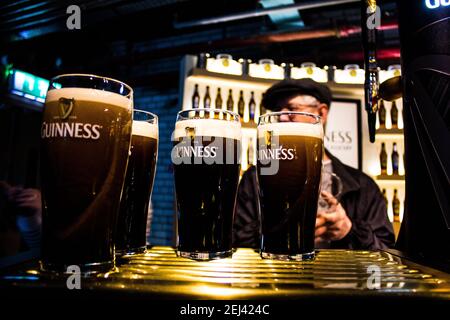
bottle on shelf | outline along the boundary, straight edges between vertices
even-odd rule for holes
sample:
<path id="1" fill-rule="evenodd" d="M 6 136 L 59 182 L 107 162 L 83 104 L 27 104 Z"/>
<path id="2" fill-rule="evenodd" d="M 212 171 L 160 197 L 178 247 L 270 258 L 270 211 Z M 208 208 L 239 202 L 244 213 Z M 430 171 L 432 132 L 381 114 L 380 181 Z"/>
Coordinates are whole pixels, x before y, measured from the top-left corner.
<path id="1" fill-rule="evenodd" d="M 206 90 L 204 98 L 204 108 L 210 108 L 211 106 L 211 99 L 209 91 L 209 85 L 208 87 L 207 85 Z"/>
<path id="2" fill-rule="evenodd" d="M 381 175 L 386 175 L 387 173 L 387 154 L 386 149 L 384 141 L 381 145 L 380 159 Z"/>
<path id="3" fill-rule="evenodd" d="M 215 108 L 218 109 L 222 109 L 222 105 L 223 103 L 221 95 L 221 89 L 220 86 L 217 90 L 217 92 L 215 102 Z"/>
<path id="4" fill-rule="evenodd" d="M 233 111 L 234 107 L 234 103 L 232 93 L 232 89 L 229 89 L 229 92 L 226 104 L 227 104 L 227 110 L 229 111 Z"/>
<path id="5" fill-rule="evenodd" d="M 390 112 L 391 118 L 392 128 L 398 128 L 398 111 L 395 100 L 392 103 Z"/>
<path id="6" fill-rule="evenodd" d="M 247 154 L 247 158 L 248 166 L 252 166 L 253 164 L 254 152 L 253 139 L 254 138 L 250 137 L 248 143 Z"/>
<path id="7" fill-rule="evenodd" d="M 267 111 L 263 104 L 262 105 L 263 98 L 264 100 L 265 93 L 262 93 L 262 94 L 259 106 L 260 112 L 259 114 L 262 115 L 266 113 Z"/>
<path id="8" fill-rule="evenodd" d="M 198 87 L 198 84 L 195 84 L 195 87 L 194 92 L 192 98 L 192 108 L 194 109 L 199 108 L 200 98 Z"/>
<path id="9" fill-rule="evenodd" d="M 400 222 L 400 201 L 397 194 L 398 193 L 397 189 L 394 189 L 394 193 L 392 201 L 393 214 L 394 218 L 394 222 Z"/>
<path id="10" fill-rule="evenodd" d="M 254 98 L 254 93 L 252 90 L 251 95 L 251 97 L 249 103 L 249 121 L 253 121 L 255 116 L 256 106 L 256 102 Z"/>
<path id="11" fill-rule="evenodd" d="M 399 173 L 399 155 L 397 149 L 397 145 L 394 141 L 393 146 L 393 150 L 391 156 L 392 163 L 393 175 L 398 175 Z"/>
<path id="12" fill-rule="evenodd" d="M 242 120 L 244 116 L 245 106 L 245 102 L 243 96 L 243 90 L 240 90 L 239 98 L 238 103 L 238 114 L 240 115 L 241 119 Z"/>
<path id="13" fill-rule="evenodd" d="M 380 128 L 384 128 L 383 129 L 387 126 L 385 126 L 386 122 L 386 110 L 384 105 L 384 101 L 382 100 L 380 100 L 379 109 L 379 120 Z"/>

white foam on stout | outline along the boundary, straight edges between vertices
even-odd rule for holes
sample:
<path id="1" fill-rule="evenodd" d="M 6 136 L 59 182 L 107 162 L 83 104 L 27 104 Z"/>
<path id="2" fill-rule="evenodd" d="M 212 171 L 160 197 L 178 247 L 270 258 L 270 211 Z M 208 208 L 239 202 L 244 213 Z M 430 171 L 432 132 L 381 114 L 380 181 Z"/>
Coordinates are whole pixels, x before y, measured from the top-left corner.
<path id="1" fill-rule="evenodd" d="M 138 121 L 134 120 L 132 126 L 132 135 L 137 135 L 151 138 L 158 139 L 158 125 L 144 121 Z"/>
<path id="2" fill-rule="evenodd" d="M 102 90 L 86 88 L 63 88 L 57 89 L 49 90 L 46 97 L 46 102 L 58 101 L 61 98 L 65 98 L 70 99 L 74 98 L 75 100 L 89 101 L 108 104 L 113 105 L 131 110 L 133 105 L 132 100 L 127 97 L 120 95 L 120 94 Z"/>
<path id="3" fill-rule="evenodd" d="M 174 134 L 174 139 L 178 139 L 187 136 L 186 128 L 195 128 L 195 136 L 221 137 L 230 139 L 241 140 L 241 127 L 239 122 L 222 120 L 214 119 L 190 119 L 176 122 Z"/>
<path id="4" fill-rule="evenodd" d="M 323 128 L 321 124 L 316 124 L 300 122 L 280 122 L 276 123 L 271 123 L 260 125 L 258 127 L 258 137 L 264 137 L 265 132 L 272 131 L 274 135 L 304 136 L 313 137 L 323 139 Z"/>

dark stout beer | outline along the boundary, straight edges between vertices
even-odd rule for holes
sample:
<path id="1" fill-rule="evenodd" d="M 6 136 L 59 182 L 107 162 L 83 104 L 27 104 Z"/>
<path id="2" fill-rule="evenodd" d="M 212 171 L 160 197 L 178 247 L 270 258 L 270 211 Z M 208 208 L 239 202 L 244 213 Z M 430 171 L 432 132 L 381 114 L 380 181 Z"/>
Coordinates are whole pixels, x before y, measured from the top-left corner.
<path id="1" fill-rule="evenodd" d="M 149 204 L 153 187 L 156 168 L 158 145 L 158 125 L 156 124 L 134 120 L 132 130 L 132 139 L 127 171 L 120 208 L 119 217 L 117 225 L 116 244 L 116 252 L 120 254 L 125 253 L 137 253 L 145 251 L 146 247 L 146 232 Z"/>
<path id="2" fill-rule="evenodd" d="M 174 163 L 174 170 L 178 217 L 178 255 L 195 259 L 209 259 L 227 256 L 231 254 L 232 246 L 232 232 L 233 216 L 240 169 L 239 159 L 240 159 L 241 140 L 240 123 L 215 119 L 195 119 L 180 121 L 176 123 L 174 147 L 172 153 L 172 159 Z"/>
<path id="3" fill-rule="evenodd" d="M 132 100 L 115 93 L 93 89 L 81 88 L 62 88 L 48 91 L 43 117 L 41 148 L 41 172 L 43 203 L 43 228 L 42 269 L 66 271 L 67 265 L 79 265 L 82 271 L 91 269 L 108 270 L 113 266 L 114 256 L 113 233 L 117 217 L 121 192 L 126 168 L 131 136 L 131 120 Z"/>
<path id="4" fill-rule="evenodd" d="M 262 256 L 266 258 L 281 258 L 308 259 L 314 257 L 314 236 L 321 172 L 323 143 L 321 125 L 291 122 L 260 125 L 258 129 L 258 157 L 257 168 L 260 193 L 260 201 L 262 218 Z M 276 170 L 264 173 L 271 165 Z"/>

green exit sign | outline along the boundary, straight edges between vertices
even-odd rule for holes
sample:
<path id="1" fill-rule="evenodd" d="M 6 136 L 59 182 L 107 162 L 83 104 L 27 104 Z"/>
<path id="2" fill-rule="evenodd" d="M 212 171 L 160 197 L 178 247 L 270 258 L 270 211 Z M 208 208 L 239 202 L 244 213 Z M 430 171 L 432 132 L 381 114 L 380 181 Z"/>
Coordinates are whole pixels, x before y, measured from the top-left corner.
<path id="1" fill-rule="evenodd" d="M 37 101 L 43 103 L 45 102 L 45 98 L 48 90 L 49 84 L 49 80 L 42 78 L 36 76 L 26 72 L 21 71 L 13 68 L 10 72 L 10 92 L 16 95 L 21 96 L 27 99 Z"/>

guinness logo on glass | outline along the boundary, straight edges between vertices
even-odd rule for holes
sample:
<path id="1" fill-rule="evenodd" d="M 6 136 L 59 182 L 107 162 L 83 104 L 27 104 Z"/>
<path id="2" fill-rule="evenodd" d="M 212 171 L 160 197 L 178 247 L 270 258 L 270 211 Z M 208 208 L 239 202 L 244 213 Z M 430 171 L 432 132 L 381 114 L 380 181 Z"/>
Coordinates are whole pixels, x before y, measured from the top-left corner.
<path id="1" fill-rule="evenodd" d="M 57 109 L 59 115 L 52 116 L 54 121 L 49 122 L 45 121 L 42 122 L 41 133 L 42 138 L 57 138 L 59 137 L 64 138 L 68 137 L 73 138 L 79 138 L 96 140 L 100 138 L 100 136 L 102 125 L 98 124 L 72 121 L 80 114 L 80 110 L 77 110 L 78 114 L 73 110 L 75 101 L 75 98 L 66 98 L 62 97 L 55 101 L 56 106 L 47 102 L 47 105 Z M 69 117 L 72 113 L 74 114 L 69 120 Z"/>
<path id="2" fill-rule="evenodd" d="M 74 98 L 60 98 L 59 101 L 59 110 L 61 119 L 63 119 L 64 120 L 68 118 L 72 111 L 75 100 Z"/>

